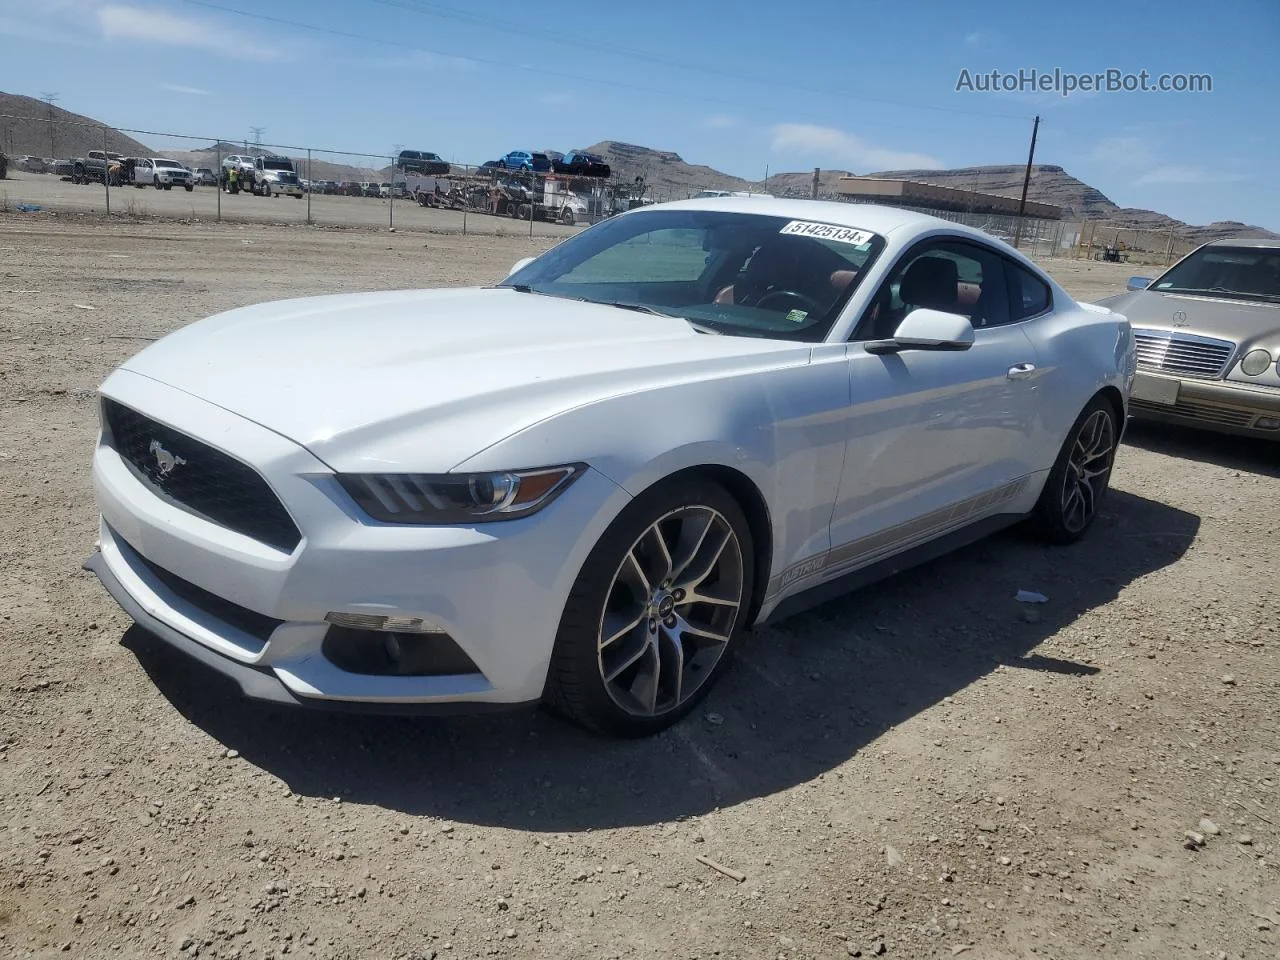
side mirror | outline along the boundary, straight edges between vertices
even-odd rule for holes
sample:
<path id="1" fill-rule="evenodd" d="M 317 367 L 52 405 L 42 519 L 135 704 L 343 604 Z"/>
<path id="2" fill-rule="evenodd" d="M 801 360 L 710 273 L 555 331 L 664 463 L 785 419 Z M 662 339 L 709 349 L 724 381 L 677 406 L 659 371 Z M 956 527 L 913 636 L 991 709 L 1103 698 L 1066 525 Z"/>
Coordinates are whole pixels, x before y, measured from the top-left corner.
<path id="1" fill-rule="evenodd" d="M 1133 276 L 1128 278 L 1126 286 L 1127 291 L 1137 291 L 1147 289 L 1153 281 L 1153 278 L 1142 277 L 1138 276 Z"/>
<path id="2" fill-rule="evenodd" d="M 509 277 L 520 271 L 534 261 L 535 257 L 527 257 L 519 260 L 512 266 L 507 275 Z"/>
<path id="3" fill-rule="evenodd" d="M 963 315 L 926 308 L 917 308 L 909 313 L 901 322 L 891 339 L 865 342 L 863 347 L 870 354 L 888 354 L 911 350 L 944 351 L 966 351 L 974 344 L 974 329 L 968 318 Z"/>

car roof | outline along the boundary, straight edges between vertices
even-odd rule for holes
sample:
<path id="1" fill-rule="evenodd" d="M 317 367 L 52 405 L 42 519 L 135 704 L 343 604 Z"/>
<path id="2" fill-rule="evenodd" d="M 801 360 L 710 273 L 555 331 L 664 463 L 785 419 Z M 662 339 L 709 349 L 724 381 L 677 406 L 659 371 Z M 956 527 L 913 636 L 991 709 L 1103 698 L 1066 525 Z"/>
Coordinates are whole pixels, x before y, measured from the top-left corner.
<path id="1" fill-rule="evenodd" d="M 1268 249 L 1280 249 L 1280 238 L 1243 238 L 1237 239 L 1223 238 L 1205 243 L 1205 247 L 1223 246 Z"/>
<path id="2" fill-rule="evenodd" d="M 754 196 L 748 197 L 723 196 L 691 199 L 642 208 L 634 212 L 656 208 L 739 212 L 826 223 L 870 231 L 884 235 L 903 228 L 920 230 L 943 227 L 988 241 L 992 240 L 990 235 L 974 228 L 903 208 L 870 204 Z"/>

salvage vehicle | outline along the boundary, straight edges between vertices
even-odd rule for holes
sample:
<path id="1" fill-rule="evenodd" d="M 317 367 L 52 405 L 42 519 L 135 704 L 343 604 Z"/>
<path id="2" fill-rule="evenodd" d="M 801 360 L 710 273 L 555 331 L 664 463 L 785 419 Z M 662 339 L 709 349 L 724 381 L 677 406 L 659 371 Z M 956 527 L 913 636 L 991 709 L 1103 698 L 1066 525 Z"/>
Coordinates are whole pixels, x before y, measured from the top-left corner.
<path id="1" fill-rule="evenodd" d="M 555 172 L 590 177 L 606 178 L 610 176 L 611 170 L 610 165 L 597 155 L 581 151 L 571 151 L 557 161 L 553 161 L 553 168 Z"/>
<path id="2" fill-rule="evenodd" d="M 100 521 L 98 548 L 85 563 L 142 628 L 263 700 L 294 705 L 414 712 L 536 703 L 601 733 L 632 736 L 660 731 L 694 708 L 724 671 L 745 630 L 1022 520 L 1048 543 L 1067 544 L 1087 533 L 1107 489 L 1135 365 L 1129 322 L 1104 307 L 1077 303 L 1026 256 L 975 229 L 897 208 L 802 200 L 728 199 L 669 203 L 624 213 L 564 240 L 492 287 L 336 295 L 242 307 L 181 328 L 132 357 L 100 386 L 101 433 L 92 458 Z"/>
<path id="3" fill-rule="evenodd" d="M 207 167 L 199 167 L 194 171 L 193 180 L 198 185 L 217 185 L 217 177 L 212 169 Z"/>
<path id="4" fill-rule="evenodd" d="M 552 172 L 552 163 L 545 153 L 522 151 L 511 151 L 497 161 L 497 166 L 502 169 L 509 170 L 520 170 L 538 172 Z"/>
<path id="5" fill-rule="evenodd" d="M 396 166 L 406 173 L 417 173 L 425 175 L 444 175 L 450 172 L 450 164 L 442 159 L 438 154 L 426 151 L 402 150 L 396 160 Z"/>
<path id="6" fill-rule="evenodd" d="M 234 168 L 237 172 L 236 187 L 237 191 L 255 192 L 255 178 L 256 170 L 254 157 L 247 155 L 228 155 L 222 159 L 220 167 L 220 186 L 226 188 L 230 186 L 230 171 Z"/>
<path id="7" fill-rule="evenodd" d="M 1156 278 L 1130 277 L 1127 292 L 1098 302 L 1127 315 L 1134 327 L 1138 364 L 1130 411 L 1134 417 L 1184 424 L 1218 432 L 1280 440 L 1280 240 L 1218 239 L 1199 247 Z"/>
<path id="8" fill-rule="evenodd" d="M 119 186 L 121 182 L 119 174 L 119 166 L 123 158 L 121 154 L 99 150 L 89 150 L 84 158 L 76 159 L 73 163 L 72 180 L 76 184 L 103 183 L 105 179 L 111 186 Z"/>

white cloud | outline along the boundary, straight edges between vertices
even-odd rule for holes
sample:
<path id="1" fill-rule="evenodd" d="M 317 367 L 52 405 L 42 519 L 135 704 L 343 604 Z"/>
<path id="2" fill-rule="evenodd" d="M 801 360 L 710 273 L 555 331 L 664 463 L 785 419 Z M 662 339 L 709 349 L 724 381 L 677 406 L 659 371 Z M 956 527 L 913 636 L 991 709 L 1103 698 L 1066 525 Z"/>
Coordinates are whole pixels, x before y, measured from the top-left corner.
<path id="1" fill-rule="evenodd" d="M 1146 171 L 1134 181 L 1135 185 L 1166 185 L 1238 182 L 1245 179 L 1242 175 L 1220 172 L 1212 172 L 1197 167 L 1178 165 L 1162 165 Z"/>
<path id="2" fill-rule="evenodd" d="M 233 59 L 264 61 L 275 61 L 287 58 L 283 50 L 257 41 L 247 32 L 228 30 L 208 20 L 177 15 L 161 9 L 111 4 L 97 10 L 98 24 L 104 38 L 111 40 L 133 40 L 198 49 Z"/>
<path id="3" fill-rule="evenodd" d="M 967 34 L 964 38 L 965 43 L 969 45 L 978 45 L 982 40 L 984 36 L 980 33 L 975 31 Z"/>
<path id="4" fill-rule="evenodd" d="M 737 118 L 724 114 L 717 114 L 709 117 L 704 121 L 704 125 L 709 128 L 716 129 L 726 129 L 736 126 L 738 122 Z"/>
<path id="5" fill-rule="evenodd" d="M 200 88 L 177 84 L 163 83 L 159 83 L 155 86 L 160 89 L 183 94 L 203 96 L 207 96 L 211 95 L 209 91 Z"/>
<path id="6" fill-rule="evenodd" d="M 1091 159 L 1111 169 L 1131 169 L 1147 166 L 1155 160 L 1155 153 L 1149 143 L 1141 138 L 1130 136 L 1107 138 L 1096 144 L 1090 154 Z"/>
<path id="7" fill-rule="evenodd" d="M 829 164 L 834 163 L 847 165 L 864 170 L 913 169 L 938 169 L 943 167 L 942 162 L 933 156 L 917 153 L 896 151 L 871 144 L 852 134 L 833 128 L 815 125 L 790 123 L 777 125 L 771 131 L 773 152 L 800 157 Z"/>

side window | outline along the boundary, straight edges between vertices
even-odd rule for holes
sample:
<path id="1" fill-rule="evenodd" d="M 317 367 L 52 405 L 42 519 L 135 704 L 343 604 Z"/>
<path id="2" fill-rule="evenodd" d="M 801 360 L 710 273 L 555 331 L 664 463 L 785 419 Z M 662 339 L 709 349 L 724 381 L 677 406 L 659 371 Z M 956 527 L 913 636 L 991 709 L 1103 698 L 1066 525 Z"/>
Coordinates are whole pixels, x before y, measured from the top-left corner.
<path id="1" fill-rule="evenodd" d="M 997 254 L 969 242 L 944 240 L 925 244 L 908 251 L 898 263 L 880 288 L 856 330 L 854 339 L 881 339 L 891 337 L 907 314 L 918 307 L 962 314 L 978 329 L 1006 324 L 1012 321 L 1004 259 Z"/>
<path id="2" fill-rule="evenodd" d="M 1021 266 L 1007 261 L 1004 269 L 1009 278 L 1011 312 L 1013 321 L 1021 320 L 1036 316 L 1049 310 L 1052 304 L 1050 289 L 1042 280 Z"/>

